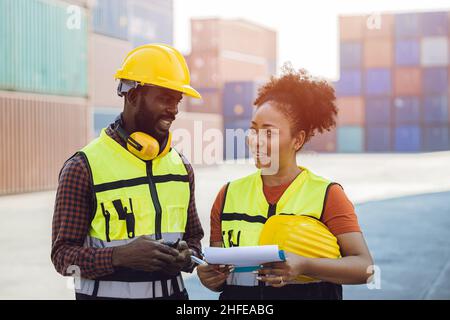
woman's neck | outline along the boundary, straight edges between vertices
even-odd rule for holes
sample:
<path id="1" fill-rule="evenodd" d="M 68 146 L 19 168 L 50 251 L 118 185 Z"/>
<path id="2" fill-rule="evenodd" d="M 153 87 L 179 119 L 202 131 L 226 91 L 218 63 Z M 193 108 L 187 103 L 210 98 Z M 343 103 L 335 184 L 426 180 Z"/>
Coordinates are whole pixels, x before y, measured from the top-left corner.
<path id="1" fill-rule="evenodd" d="M 262 177 L 264 185 L 269 186 L 276 186 L 285 184 L 290 182 L 294 180 L 302 170 L 298 167 L 296 163 L 295 162 L 287 166 L 281 166 L 276 174 L 270 175 L 262 175 Z"/>

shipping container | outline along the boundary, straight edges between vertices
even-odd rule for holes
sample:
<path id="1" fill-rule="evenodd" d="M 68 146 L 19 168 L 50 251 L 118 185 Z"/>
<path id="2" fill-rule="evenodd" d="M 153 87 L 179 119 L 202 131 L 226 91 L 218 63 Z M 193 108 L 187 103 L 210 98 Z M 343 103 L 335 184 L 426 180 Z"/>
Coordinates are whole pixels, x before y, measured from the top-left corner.
<path id="1" fill-rule="evenodd" d="M 395 21 L 395 33 L 396 37 L 400 38 L 404 38 L 417 37 L 420 33 L 420 15 L 417 13 L 402 13 L 400 14 L 396 14 L 394 19 Z"/>
<path id="2" fill-rule="evenodd" d="M 80 7 L 80 19 L 72 19 L 67 12 L 68 4 L 63 2 L 51 1 L 43 1 L 24 0 L 20 1 L 0 1 L 0 29 L 2 41 L 2 57 L 0 61 L 0 90 L 21 91 L 70 96 L 87 96 L 87 25 L 86 10 Z"/>
<path id="3" fill-rule="evenodd" d="M 423 98 L 423 110 L 424 120 L 426 124 L 441 124 L 448 123 L 449 116 L 448 105 L 448 97 L 445 93 L 445 95 L 428 95 Z"/>
<path id="4" fill-rule="evenodd" d="M 0 92 L 0 133 L 2 137 L 2 151 L 0 155 L 0 194 L 7 194 L 55 189 L 58 181 L 58 175 L 63 165 L 64 161 L 81 148 L 88 142 L 88 112 L 86 99 L 8 92 Z"/>
<path id="5" fill-rule="evenodd" d="M 222 111 L 223 97 L 223 93 L 222 89 L 216 88 L 196 88 L 197 91 L 202 95 L 202 99 L 198 99 L 186 97 L 182 99 L 187 99 L 188 102 L 186 111 L 190 112 L 209 113 L 222 114 L 223 110 Z"/>
<path id="6" fill-rule="evenodd" d="M 173 1 L 171 0 L 164 1 L 146 0 L 127 0 L 128 4 L 128 38 L 134 48 L 135 47 L 150 43 L 158 43 L 173 44 L 174 23 L 173 12 Z"/>
<path id="7" fill-rule="evenodd" d="M 427 126 L 423 128 L 423 147 L 424 151 L 441 151 L 450 150 L 449 135 L 449 124 L 445 125 Z"/>
<path id="8" fill-rule="evenodd" d="M 357 42 L 355 41 L 351 42 L 341 42 L 340 47 L 340 68 L 347 68 L 360 67 L 362 61 L 361 56 L 362 58 L 362 47 L 361 42 Z"/>
<path id="9" fill-rule="evenodd" d="M 366 38 L 382 38 L 386 39 L 394 37 L 394 16 L 390 14 L 385 14 L 373 13 L 365 17 L 365 21 L 364 36 Z"/>
<path id="10" fill-rule="evenodd" d="M 192 19 L 191 25 L 192 53 L 199 53 L 205 51 L 228 51 L 242 55 L 242 59 L 255 59 L 276 60 L 277 56 L 277 35 L 276 31 L 270 29 L 251 22 L 240 19 Z"/>
<path id="11" fill-rule="evenodd" d="M 340 79 L 335 84 L 336 96 L 352 96 L 361 94 L 362 85 L 361 74 L 361 70 L 357 69 L 340 69 Z"/>
<path id="12" fill-rule="evenodd" d="M 251 119 L 244 119 L 240 120 L 230 119 L 224 118 L 224 145 L 223 155 L 225 160 L 229 160 L 247 158 L 252 157 L 247 143 L 246 142 L 246 137 L 248 134 Z"/>
<path id="13" fill-rule="evenodd" d="M 420 97 L 404 96 L 399 96 L 394 99 L 394 120 L 396 124 L 419 124 L 421 119 Z"/>
<path id="14" fill-rule="evenodd" d="M 429 67 L 427 68 L 423 68 L 423 82 L 422 80 L 423 87 L 422 89 L 424 94 L 444 93 L 448 92 L 448 67 Z"/>
<path id="15" fill-rule="evenodd" d="M 421 149 L 421 130 L 420 126 L 412 125 L 403 125 L 395 128 L 394 150 L 398 152 L 419 152 Z"/>
<path id="16" fill-rule="evenodd" d="M 321 133 L 317 133 L 313 136 L 309 142 L 307 142 L 301 150 L 306 153 L 311 152 L 336 152 L 336 143 L 337 145 L 336 136 L 336 128 L 333 128 L 332 130 Z"/>
<path id="17" fill-rule="evenodd" d="M 395 42 L 395 61 L 396 65 L 403 66 L 414 66 L 420 64 L 420 44 L 419 40 L 413 39 L 408 40 L 399 40 Z"/>
<path id="18" fill-rule="evenodd" d="M 97 0 L 93 2 L 92 15 L 93 20 L 92 27 L 94 32 L 108 36 L 126 40 L 128 39 L 128 28 L 129 22 L 127 1 L 119 0 Z"/>
<path id="19" fill-rule="evenodd" d="M 447 12 L 422 12 L 421 15 L 421 19 L 422 35 L 425 36 L 441 36 L 439 35 L 447 36 L 449 31 L 448 14 Z"/>
<path id="20" fill-rule="evenodd" d="M 387 125 L 372 125 L 366 127 L 366 151 L 371 152 L 387 152 L 391 151 L 392 146 L 391 145 L 391 138 L 392 132 L 391 126 Z"/>
<path id="21" fill-rule="evenodd" d="M 126 56 L 132 49 L 131 44 L 127 41 L 92 33 L 90 36 L 90 55 L 91 59 L 90 82 L 89 88 L 92 105 L 96 107 L 111 107 L 122 108 L 124 104 L 123 99 L 117 95 L 117 91 L 118 81 L 114 79 L 114 75 L 121 66 Z"/>
<path id="22" fill-rule="evenodd" d="M 387 68 L 370 68 L 365 70 L 365 93 L 370 96 L 383 95 L 387 95 L 391 94 L 392 90 L 392 83 L 391 70 Z"/>
<path id="23" fill-rule="evenodd" d="M 391 101 L 390 97 L 367 97 L 365 102 L 366 104 L 366 124 L 390 124 L 392 121 L 392 114 Z"/>
<path id="24" fill-rule="evenodd" d="M 361 16 L 340 16 L 339 19 L 339 26 L 340 34 L 339 36 L 341 40 L 360 40 L 363 38 L 363 34 L 365 26 L 365 21 L 366 21 L 365 17 Z"/>
<path id="25" fill-rule="evenodd" d="M 91 109 L 93 122 L 93 128 L 92 132 L 94 137 L 99 136 L 102 129 L 107 127 L 114 122 L 117 117 L 118 117 L 122 110 L 114 107 L 109 108 L 101 107 L 95 107 Z"/>
<path id="26" fill-rule="evenodd" d="M 364 67 L 369 68 L 385 68 L 393 66 L 394 54 L 393 41 L 390 39 L 379 38 L 381 39 L 366 39 L 364 42 L 363 57 L 364 55 Z"/>
<path id="27" fill-rule="evenodd" d="M 225 84 L 223 94 L 223 114 L 225 118 L 234 119 L 247 119 L 251 118 L 255 109 L 254 104 L 254 100 L 256 99 L 258 90 L 262 83 L 249 81 L 247 82 L 229 82 Z"/>
<path id="28" fill-rule="evenodd" d="M 420 67 L 401 67 L 394 69 L 394 94 L 397 96 L 407 95 L 416 96 L 421 94 L 422 90 L 422 75 Z"/>
<path id="29" fill-rule="evenodd" d="M 426 66 L 444 66 L 448 65 L 449 61 L 448 56 L 449 52 L 448 45 L 448 37 L 425 37 L 421 39 L 421 65 Z"/>
<path id="30" fill-rule="evenodd" d="M 336 104 L 338 109 L 337 124 L 340 125 L 363 125 L 365 121 L 365 109 L 364 100 L 360 97 L 340 97 L 336 99 Z"/>
<path id="31" fill-rule="evenodd" d="M 343 126 L 337 128 L 337 151 L 345 153 L 348 152 L 355 152 L 355 153 L 364 151 L 364 142 L 365 140 L 364 135 L 364 131 L 363 127 L 359 126 Z"/>

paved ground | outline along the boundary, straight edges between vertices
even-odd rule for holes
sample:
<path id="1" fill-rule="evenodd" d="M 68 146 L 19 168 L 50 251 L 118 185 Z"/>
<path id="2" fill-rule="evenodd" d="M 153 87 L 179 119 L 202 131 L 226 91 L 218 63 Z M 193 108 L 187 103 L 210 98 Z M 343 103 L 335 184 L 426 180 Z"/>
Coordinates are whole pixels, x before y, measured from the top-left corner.
<path id="1" fill-rule="evenodd" d="M 450 152 L 425 154 L 396 154 L 348 155 L 330 154 L 326 155 L 304 154 L 299 156 L 299 163 L 322 175 L 341 183 L 352 201 L 358 204 L 357 212 L 369 245 L 381 270 L 382 289 L 368 291 L 365 286 L 345 287 L 345 298 L 384 298 L 389 299 L 408 298 L 450 298 L 450 264 L 449 260 L 450 194 L 441 192 L 450 190 Z M 0 299 L 73 299 L 73 291 L 67 288 L 67 280 L 55 272 L 50 260 L 51 222 L 55 191 L 0 197 L 0 211 L 2 215 L 0 226 Z M 218 190 L 227 181 L 254 171 L 251 165 L 225 164 L 214 167 L 196 169 L 196 193 L 198 210 L 206 234 L 203 244 L 209 243 L 209 210 Z M 196 275 L 185 275 L 192 297 L 214 299 L 215 295 L 197 285 Z M 413 197 L 399 198 L 407 195 L 420 195 Z M 437 193 L 428 195 L 419 194 Z"/>

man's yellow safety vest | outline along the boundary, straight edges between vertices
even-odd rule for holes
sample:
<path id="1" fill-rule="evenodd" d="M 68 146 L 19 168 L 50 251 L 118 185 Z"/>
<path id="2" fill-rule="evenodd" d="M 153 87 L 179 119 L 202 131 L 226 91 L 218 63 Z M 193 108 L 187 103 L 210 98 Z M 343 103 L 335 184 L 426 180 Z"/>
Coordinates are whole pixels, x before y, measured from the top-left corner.
<path id="1" fill-rule="evenodd" d="M 187 221 L 189 202 L 191 197 L 188 176 L 184 159 L 174 148 L 163 157 L 148 161 L 143 161 L 129 152 L 107 134 L 104 128 L 99 137 L 83 148 L 79 153 L 84 155 L 90 169 L 95 201 L 95 210 L 85 243 L 87 247 L 100 248 L 113 247 L 127 244 L 139 237 L 145 235 L 157 240 L 173 241 L 183 238 Z M 168 296 L 185 288 L 180 274 L 174 277 L 160 272 L 147 272 L 117 267 L 114 274 L 92 280 L 81 279 L 81 288 L 76 289 L 77 293 L 93 296 L 117 298 L 155 298 Z"/>

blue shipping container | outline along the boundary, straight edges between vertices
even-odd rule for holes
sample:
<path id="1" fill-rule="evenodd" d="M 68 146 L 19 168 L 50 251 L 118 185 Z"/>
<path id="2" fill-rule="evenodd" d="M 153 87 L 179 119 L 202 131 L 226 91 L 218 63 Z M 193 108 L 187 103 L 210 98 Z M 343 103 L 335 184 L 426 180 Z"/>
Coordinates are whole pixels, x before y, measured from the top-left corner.
<path id="1" fill-rule="evenodd" d="M 428 126 L 423 128 L 423 143 L 424 151 L 439 151 L 450 150 L 449 137 L 449 128 L 448 123 L 447 125 L 435 126 Z"/>
<path id="2" fill-rule="evenodd" d="M 392 119 L 391 112 L 392 108 L 391 107 L 391 102 L 390 98 L 386 97 L 367 97 L 365 106 L 366 110 L 365 109 L 366 124 L 390 124 Z"/>
<path id="3" fill-rule="evenodd" d="M 418 97 L 400 96 L 402 97 L 397 97 L 394 101 L 394 120 L 396 124 L 420 124 L 420 116 L 421 112 L 420 103 L 420 98 Z"/>
<path id="4" fill-rule="evenodd" d="M 246 142 L 246 137 L 248 133 L 249 128 L 251 119 L 244 119 L 240 120 L 230 119 L 224 119 L 224 146 L 223 155 L 225 160 L 239 159 L 244 158 L 249 158 L 251 155 L 248 146 Z"/>
<path id="5" fill-rule="evenodd" d="M 421 129 L 419 126 L 411 125 L 406 125 L 404 126 L 400 126 L 396 127 L 395 132 L 395 138 L 394 147 L 395 151 L 402 152 L 417 152 L 421 150 Z"/>
<path id="6" fill-rule="evenodd" d="M 392 83 L 391 70 L 386 68 L 367 68 L 365 75 L 365 91 L 367 95 L 388 95 L 391 93 Z"/>
<path id="7" fill-rule="evenodd" d="M 128 8 L 127 1 L 121 0 L 95 0 L 95 5 L 92 10 L 93 20 L 93 32 L 125 40 L 128 39 Z"/>
<path id="8" fill-rule="evenodd" d="M 340 79 L 335 84 L 336 95 L 339 96 L 360 95 L 361 93 L 362 86 L 361 71 L 358 69 L 341 69 L 340 74 Z"/>
<path id="9" fill-rule="evenodd" d="M 94 130 L 93 130 L 96 137 L 99 136 L 102 129 L 107 127 L 109 124 L 113 123 L 117 116 L 120 114 L 121 110 L 117 108 L 94 108 L 93 111 L 93 124 Z"/>
<path id="10" fill-rule="evenodd" d="M 223 113 L 224 117 L 228 118 L 237 119 L 248 119 L 252 117 L 254 109 L 254 101 L 257 95 L 257 91 L 261 83 L 257 82 L 249 81 L 238 81 L 236 82 L 231 82 L 225 83 L 223 91 Z"/>
<path id="11" fill-rule="evenodd" d="M 387 152 L 391 150 L 391 127 L 387 125 L 382 125 L 378 126 L 366 126 L 366 151 L 371 152 Z"/>
<path id="12" fill-rule="evenodd" d="M 405 14 L 395 14 L 395 35 L 398 37 L 417 37 L 420 32 L 420 19 L 419 14 L 415 13 L 409 13 Z"/>
<path id="13" fill-rule="evenodd" d="M 422 89 L 424 94 L 435 93 L 443 93 L 448 92 L 448 71 L 446 67 L 428 67 L 423 69 Z"/>
<path id="14" fill-rule="evenodd" d="M 364 128 L 357 126 L 343 126 L 337 128 L 337 152 L 364 152 Z"/>
<path id="15" fill-rule="evenodd" d="M 448 25 L 448 12 L 425 12 L 421 13 L 421 17 L 422 35 L 426 36 L 447 35 L 449 26 Z"/>
<path id="16" fill-rule="evenodd" d="M 362 47 L 360 42 L 341 42 L 340 47 L 340 66 L 341 68 L 345 68 L 360 67 L 361 65 Z"/>
<path id="17" fill-rule="evenodd" d="M 448 123 L 449 119 L 448 114 L 448 99 L 447 95 L 435 95 L 433 96 L 425 96 L 423 103 L 423 111 L 425 123 L 430 124 Z"/>
<path id="18" fill-rule="evenodd" d="M 400 40 L 395 43 L 395 64 L 403 66 L 420 65 L 420 42 L 417 40 Z"/>

